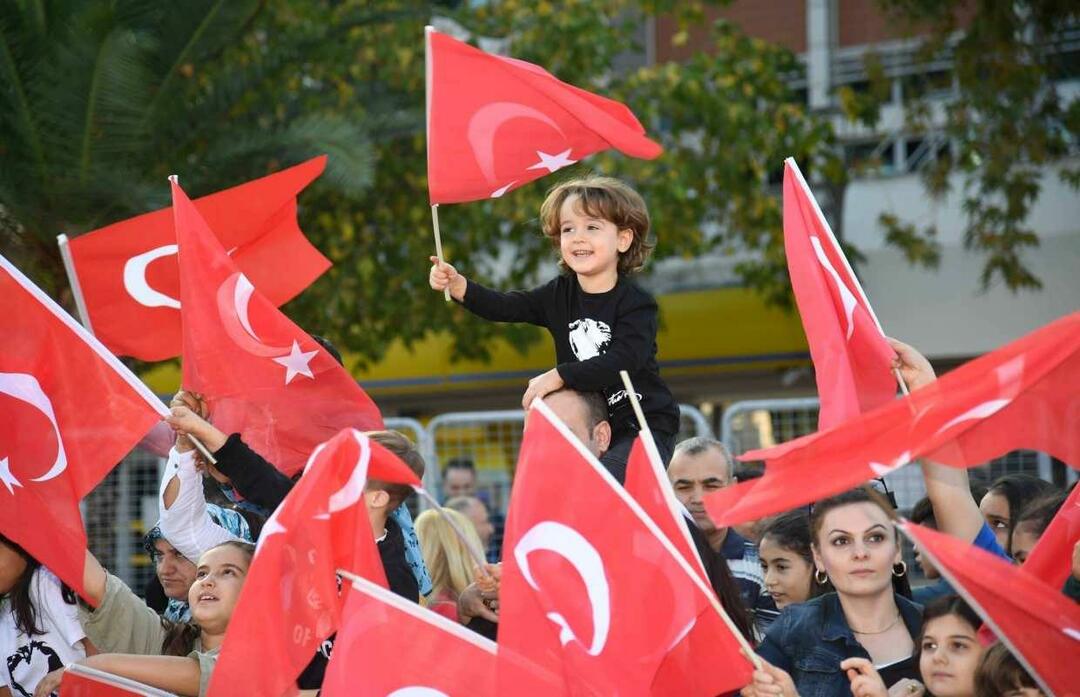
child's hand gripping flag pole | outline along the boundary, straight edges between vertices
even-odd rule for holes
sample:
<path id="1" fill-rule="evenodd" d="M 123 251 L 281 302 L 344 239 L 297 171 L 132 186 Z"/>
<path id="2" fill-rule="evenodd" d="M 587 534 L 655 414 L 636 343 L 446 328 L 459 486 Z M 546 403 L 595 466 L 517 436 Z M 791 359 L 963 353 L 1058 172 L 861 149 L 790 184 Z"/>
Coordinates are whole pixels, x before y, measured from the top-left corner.
<path id="1" fill-rule="evenodd" d="M 439 204 L 498 198 L 516 188 L 595 153 L 613 147 L 630 156 L 651 159 L 661 155 L 662 147 L 647 137 L 641 124 L 625 105 L 562 82 L 541 67 L 520 60 L 489 54 L 432 29 L 425 27 L 426 125 L 429 195 L 438 264 L 444 263 L 437 208 Z M 443 289 L 446 301 L 452 299 L 448 288 Z"/>

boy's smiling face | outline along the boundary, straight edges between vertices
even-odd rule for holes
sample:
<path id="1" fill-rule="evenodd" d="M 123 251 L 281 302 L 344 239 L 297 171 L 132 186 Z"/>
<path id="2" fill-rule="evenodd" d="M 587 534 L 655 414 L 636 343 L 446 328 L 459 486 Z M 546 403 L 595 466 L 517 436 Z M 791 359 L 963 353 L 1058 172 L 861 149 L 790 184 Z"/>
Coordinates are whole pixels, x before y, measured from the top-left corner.
<path id="1" fill-rule="evenodd" d="M 618 230 L 616 225 L 610 221 L 588 215 L 580 204 L 578 195 L 571 195 L 566 198 L 560 209 L 560 248 L 563 261 L 578 277 L 583 284 L 587 280 L 604 285 L 610 280 L 612 287 L 617 279 L 619 254 L 628 250 L 633 240 L 633 233 L 630 229 Z"/>

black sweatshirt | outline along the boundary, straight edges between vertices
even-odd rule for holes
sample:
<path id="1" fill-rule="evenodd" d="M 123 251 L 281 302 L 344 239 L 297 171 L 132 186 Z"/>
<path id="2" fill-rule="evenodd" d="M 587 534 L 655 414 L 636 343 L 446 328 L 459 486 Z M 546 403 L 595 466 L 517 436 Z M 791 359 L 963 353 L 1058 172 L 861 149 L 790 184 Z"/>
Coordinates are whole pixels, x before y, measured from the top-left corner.
<path id="1" fill-rule="evenodd" d="M 531 290 L 498 292 L 469 280 L 462 303 L 468 310 L 485 319 L 501 322 L 524 322 L 547 328 L 554 341 L 559 374 L 566 386 L 577 391 L 600 391 L 607 398 L 609 419 L 614 433 L 637 431 L 636 420 L 619 375 L 620 370 L 628 370 L 650 429 L 658 433 L 676 434 L 679 427 L 679 408 L 660 375 L 656 358 L 657 305 L 652 296 L 624 276 L 620 276 L 614 288 L 604 293 L 586 293 L 581 288 L 575 275 L 561 275 L 546 284 Z"/>

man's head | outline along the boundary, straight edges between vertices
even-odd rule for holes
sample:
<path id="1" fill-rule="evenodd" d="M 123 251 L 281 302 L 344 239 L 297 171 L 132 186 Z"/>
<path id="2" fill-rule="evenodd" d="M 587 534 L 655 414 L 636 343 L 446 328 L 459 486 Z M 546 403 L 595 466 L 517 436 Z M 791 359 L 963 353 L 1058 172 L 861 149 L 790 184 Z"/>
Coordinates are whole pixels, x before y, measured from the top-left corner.
<path id="1" fill-rule="evenodd" d="M 676 446 L 668 468 L 668 475 L 676 496 L 688 509 L 701 531 L 710 532 L 718 530 L 705 511 L 703 497 L 707 494 L 734 483 L 733 470 L 733 459 L 724 444 L 714 439 L 700 436 L 682 441 Z"/>
<path id="2" fill-rule="evenodd" d="M 374 524 L 377 517 L 383 520 L 412 494 L 411 485 L 369 479 L 365 487 L 364 498 Z M 406 464 L 420 480 L 424 477 L 425 466 L 423 458 L 414 444 L 405 436 L 396 430 L 366 432 L 368 438 L 390 451 Z M 382 530 L 374 529 L 374 533 L 378 536 Z"/>
<path id="3" fill-rule="evenodd" d="M 608 450 L 611 440 L 611 427 L 607 420 L 607 405 L 603 394 L 598 392 L 580 392 L 567 388 L 562 388 L 543 397 L 544 401 L 552 411 L 578 438 L 593 455 L 599 457 Z"/>
<path id="4" fill-rule="evenodd" d="M 479 498 L 468 496 L 460 496 L 450 499 L 445 503 L 445 507 L 457 511 L 467 517 L 473 524 L 484 548 L 487 549 L 495 528 L 490 521 L 488 509 Z"/>
<path id="5" fill-rule="evenodd" d="M 448 499 L 460 496 L 474 496 L 476 491 L 476 477 L 475 466 L 472 460 L 467 458 L 455 458 L 448 461 L 442 471 L 442 485 L 444 497 Z"/>

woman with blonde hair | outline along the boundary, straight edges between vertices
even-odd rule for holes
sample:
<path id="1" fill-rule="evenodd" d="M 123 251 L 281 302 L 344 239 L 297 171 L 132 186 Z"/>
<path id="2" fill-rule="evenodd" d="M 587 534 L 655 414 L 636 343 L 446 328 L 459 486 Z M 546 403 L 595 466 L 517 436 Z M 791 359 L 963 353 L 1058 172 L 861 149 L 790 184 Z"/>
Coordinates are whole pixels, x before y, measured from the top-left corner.
<path id="1" fill-rule="evenodd" d="M 415 521 L 415 528 L 420 542 L 421 552 L 431 578 L 433 589 L 426 602 L 427 607 L 454 621 L 458 621 L 457 608 L 457 596 L 475 580 L 475 555 L 483 556 L 483 548 L 474 525 L 466 516 L 452 509 L 442 508 L 438 510 L 427 510 L 420 514 Z M 462 532 L 473 552 L 463 543 L 447 518 Z"/>

